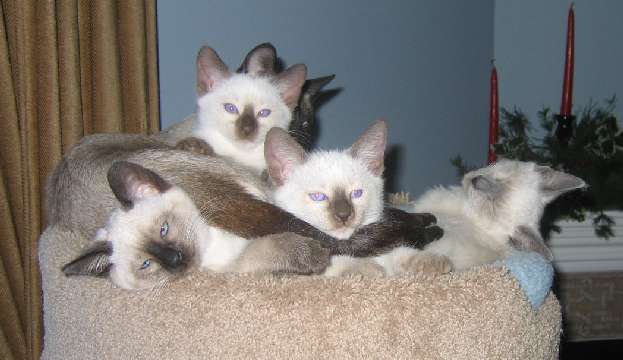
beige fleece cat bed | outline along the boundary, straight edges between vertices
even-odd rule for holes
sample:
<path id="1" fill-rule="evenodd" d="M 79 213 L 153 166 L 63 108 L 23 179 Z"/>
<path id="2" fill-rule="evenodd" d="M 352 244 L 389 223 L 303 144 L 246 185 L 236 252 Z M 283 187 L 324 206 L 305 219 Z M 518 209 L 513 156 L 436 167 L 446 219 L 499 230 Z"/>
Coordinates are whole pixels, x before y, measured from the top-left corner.
<path id="1" fill-rule="evenodd" d="M 533 309 L 514 277 L 503 267 L 488 267 L 431 278 L 408 276 L 396 278 L 333 278 L 294 276 L 284 277 L 196 273 L 172 283 L 164 289 L 148 291 L 129 291 L 115 288 L 107 278 L 65 277 L 60 268 L 75 256 L 84 244 L 83 238 L 51 227 L 40 238 L 40 260 L 44 298 L 44 342 L 43 359 L 164 359 L 284 358 L 291 359 L 402 358 L 425 359 L 556 359 L 558 351 L 561 320 L 560 305 L 552 293 L 537 310 Z"/>

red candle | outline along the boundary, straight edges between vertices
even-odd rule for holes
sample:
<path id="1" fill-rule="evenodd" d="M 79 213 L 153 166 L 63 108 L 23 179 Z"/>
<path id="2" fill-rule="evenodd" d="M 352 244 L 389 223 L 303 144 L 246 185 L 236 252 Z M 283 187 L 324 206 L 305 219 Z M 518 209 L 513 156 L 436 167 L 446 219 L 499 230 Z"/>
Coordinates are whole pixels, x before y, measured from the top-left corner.
<path id="1" fill-rule="evenodd" d="M 487 162 L 488 164 L 492 164 L 496 162 L 496 156 L 494 146 L 497 142 L 498 138 L 499 112 L 498 105 L 498 85 L 497 72 L 494 64 L 491 71 L 490 84 L 490 110 L 489 133 L 488 153 Z"/>
<path id="2" fill-rule="evenodd" d="M 567 117 L 571 115 L 572 107 L 573 80 L 574 62 L 574 25 L 575 21 L 574 16 L 574 8 L 572 3 L 569 9 L 568 16 L 567 34 L 566 41 L 565 63 L 564 70 L 563 89 L 561 107 L 560 113 L 563 117 Z"/>

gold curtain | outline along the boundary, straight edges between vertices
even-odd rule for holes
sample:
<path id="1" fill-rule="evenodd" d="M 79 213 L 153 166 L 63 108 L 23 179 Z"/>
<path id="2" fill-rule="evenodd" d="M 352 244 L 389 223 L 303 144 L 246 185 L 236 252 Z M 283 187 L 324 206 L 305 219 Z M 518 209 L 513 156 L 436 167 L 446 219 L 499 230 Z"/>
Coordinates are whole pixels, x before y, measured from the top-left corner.
<path id="1" fill-rule="evenodd" d="M 41 299 L 37 258 L 37 241 L 45 222 L 45 211 L 42 206 L 46 177 L 65 152 L 84 135 L 99 132 L 153 133 L 159 131 L 156 28 L 156 0 L 95 0 L 89 1 L 67 0 L 0 0 L 0 298 L 0 359 L 37 359 L 41 349 Z"/>

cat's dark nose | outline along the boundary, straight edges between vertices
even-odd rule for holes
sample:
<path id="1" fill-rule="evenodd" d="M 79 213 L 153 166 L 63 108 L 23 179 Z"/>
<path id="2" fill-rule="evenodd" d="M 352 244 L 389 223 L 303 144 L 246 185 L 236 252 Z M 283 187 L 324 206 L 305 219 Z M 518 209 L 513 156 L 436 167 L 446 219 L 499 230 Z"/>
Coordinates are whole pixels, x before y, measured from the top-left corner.
<path id="1" fill-rule="evenodd" d="M 344 224 L 349 220 L 353 212 L 352 204 L 346 199 L 337 199 L 333 204 L 334 215 Z"/>
<path id="2" fill-rule="evenodd" d="M 253 113 L 253 109 L 249 107 L 245 107 L 245 109 L 236 122 L 236 130 L 237 134 L 240 139 L 248 139 L 253 138 L 256 132 L 258 126 L 257 121 Z"/>

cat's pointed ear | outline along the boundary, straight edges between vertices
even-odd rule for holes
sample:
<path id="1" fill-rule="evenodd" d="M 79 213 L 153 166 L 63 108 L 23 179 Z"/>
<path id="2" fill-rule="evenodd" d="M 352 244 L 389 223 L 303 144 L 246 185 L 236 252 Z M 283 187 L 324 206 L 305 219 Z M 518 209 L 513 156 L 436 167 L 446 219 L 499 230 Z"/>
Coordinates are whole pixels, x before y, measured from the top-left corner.
<path id="1" fill-rule="evenodd" d="M 307 67 L 303 64 L 296 64 L 276 76 L 273 80 L 280 92 L 281 96 L 285 103 L 291 110 L 295 108 L 298 102 L 305 80 L 307 72 Z"/>
<path id="2" fill-rule="evenodd" d="M 306 153 L 302 146 L 283 129 L 275 127 L 269 130 L 266 136 L 264 151 L 268 174 L 275 183 L 280 186 L 286 181 L 295 167 L 303 163 L 306 157 Z"/>
<path id="3" fill-rule="evenodd" d="M 125 208 L 131 208 L 135 201 L 148 196 L 152 196 L 160 194 L 171 188 L 170 184 L 156 173 L 137 164 L 125 161 L 118 161 L 113 163 L 108 171 L 107 176 L 110 187 L 116 197 Z"/>
<path id="4" fill-rule="evenodd" d="M 384 168 L 384 155 L 387 138 L 387 125 L 385 120 L 379 119 L 366 129 L 366 130 L 352 146 L 349 150 L 350 154 L 355 158 L 361 160 L 372 173 L 377 176 L 382 175 Z"/>
<path id="5" fill-rule="evenodd" d="M 304 95 L 310 97 L 308 98 L 313 98 L 320 90 L 335 78 L 335 74 L 332 75 L 311 79 L 306 80 L 304 84 L 303 91 Z"/>
<path id="6" fill-rule="evenodd" d="M 94 241 L 84 252 L 75 259 L 63 266 L 62 271 L 67 276 L 85 275 L 96 276 L 106 276 L 109 272 L 112 265 L 110 261 L 110 257 L 112 254 L 112 244 L 108 241 Z"/>
<path id="7" fill-rule="evenodd" d="M 207 46 L 203 46 L 198 53 L 196 61 L 197 73 L 197 92 L 199 96 L 201 96 L 210 91 L 221 82 L 231 76 L 231 74 L 228 68 L 218 55 L 215 50 Z"/>
<path id="8" fill-rule="evenodd" d="M 248 53 L 240 66 L 237 70 L 238 73 L 248 73 L 252 75 L 275 75 L 275 64 L 277 56 L 275 47 L 269 43 L 262 43 L 254 48 Z"/>
<path id="9" fill-rule="evenodd" d="M 558 171 L 546 166 L 537 166 L 536 170 L 539 174 L 541 178 L 541 182 L 540 189 L 547 202 L 551 201 L 563 194 L 569 191 L 586 187 L 586 183 L 581 179 L 575 176 L 562 172 Z"/>
<path id="10" fill-rule="evenodd" d="M 512 246 L 516 249 L 522 251 L 529 251 L 536 252 L 542 255 L 546 260 L 551 261 L 553 260 L 553 255 L 551 251 L 547 246 L 541 235 L 535 230 L 525 226 L 519 226 L 517 228 L 511 237 L 510 241 Z"/>

